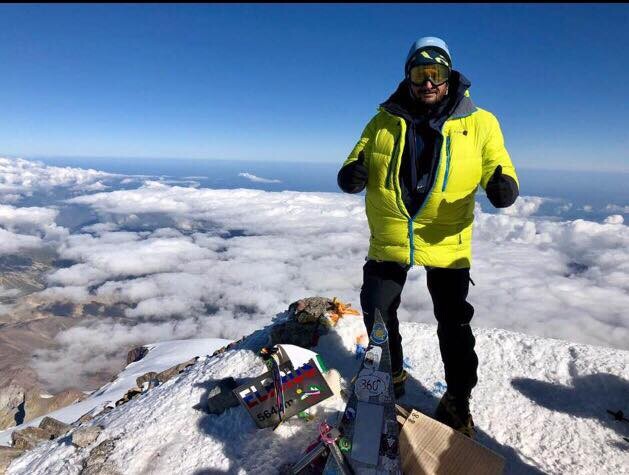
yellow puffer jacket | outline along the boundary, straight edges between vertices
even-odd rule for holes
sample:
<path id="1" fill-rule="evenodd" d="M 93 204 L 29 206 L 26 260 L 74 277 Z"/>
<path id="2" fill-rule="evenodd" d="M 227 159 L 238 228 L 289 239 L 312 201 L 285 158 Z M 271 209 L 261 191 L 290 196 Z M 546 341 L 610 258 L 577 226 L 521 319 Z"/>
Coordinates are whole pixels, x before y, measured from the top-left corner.
<path id="1" fill-rule="evenodd" d="M 381 107 L 365 128 L 360 139 L 342 166 L 357 160 L 359 153 L 363 150 L 368 174 L 365 199 L 367 216 L 371 235 L 368 258 L 414 265 L 450 268 L 469 268 L 471 264 L 471 247 L 475 194 L 479 184 L 485 188 L 497 165 L 502 165 L 502 174 L 510 176 L 520 185 L 505 145 L 499 123 L 494 115 L 473 105 L 466 90 L 465 96 L 442 127 L 443 141 L 434 183 L 425 201 L 414 217 L 410 216 L 403 202 L 398 178 L 406 134 L 406 123 L 403 118 L 390 113 Z"/>

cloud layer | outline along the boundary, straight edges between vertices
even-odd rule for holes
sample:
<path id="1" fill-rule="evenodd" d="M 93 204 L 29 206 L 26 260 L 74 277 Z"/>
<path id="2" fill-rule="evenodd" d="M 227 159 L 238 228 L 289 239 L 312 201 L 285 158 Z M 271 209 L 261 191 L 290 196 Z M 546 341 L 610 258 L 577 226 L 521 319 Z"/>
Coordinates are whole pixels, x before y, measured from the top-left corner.
<path id="1" fill-rule="evenodd" d="M 93 319 L 58 335 L 59 348 L 39 353 L 34 364 L 53 387 L 74 384 L 120 360 L 120 350 L 141 343 L 166 339 L 197 337 L 238 338 L 267 323 L 296 299 L 312 295 L 336 296 L 358 307 L 363 265 L 369 242 L 363 197 L 338 193 L 272 192 L 245 189 L 219 190 L 168 185 L 146 180 L 140 188 L 93 193 L 68 199 L 67 205 L 88 207 L 98 219 L 73 234 L 55 231 L 53 210 L 0 207 L 0 224 L 6 232 L 19 232 L 28 237 L 54 242 L 59 256 L 70 264 L 51 273 L 43 296 L 48 299 L 81 303 L 96 301 L 124 306 L 124 316 Z M 534 215 L 546 198 L 521 196 L 514 206 L 495 214 L 485 213 L 477 202 L 471 274 L 476 286 L 471 287 L 469 299 L 476 309 L 473 326 L 506 328 L 530 334 L 629 350 L 629 326 L 624 315 L 629 305 L 629 228 L 613 215 L 603 224 L 583 220 L 563 221 L 542 219 Z M 423 268 L 413 268 L 409 273 L 399 313 L 401 320 L 435 323 Z"/>
<path id="2" fill-rule="evenodd" d="M 294 299 L 310 293 L 333 293 L 356 303 L 362 279 L 361 267 L 367 247 L 366 225 L 362 197 L 330 193 L 268 192 L 252 190 L 233 190 L 186 189 L 151 183 L 141 189 L 98 194 L 75 198 L 70 201 L 91 206 L 104 221 L 117 224 L 118 230 L 95 237 L 71 239 L 63 255 L 81 261 L 86 269 L 77 268 L 83 282 L 71 281 L 75 285 L 94 285 L 94 278 L 87 268 L 103 279 L 133 277 L 145 269 L 142 283 L 156 279 L 155 270 L 204 276 L 209 281 L 204 285 L 192 279 L 173 282 L 170 288 L 190 289 L 175 299 L 182 305 L 199 309 L 198 291 L 210 296 L 212 287 L 224 292 L 237 289 L 249 296 L 255 295 L 256 307 L 267 312 L 279 311 Z M 484 213 L 477 204 L 473 272 L 480 286 L 472 289 L 470 299 L 479 306 L 477 323 L 590 343 L 623 347 L 629 335 L 622 326 L 622 313 L 628 302 L 629 234 L 626 226 L 615 221 L 603 224 L 581 220 L 562 222 L 533 219 L 532 215 L 543 199 L 519 198 L 515 206 L 498 214 Z M 402 319 L 432 322 L 429 297 L 423 284 L 424 269 L 413 269 L 404 297 Z M 124 230 L 128 219 L 162 212 L 168 216 L 176 229 L 186 234 L 158 237 L 149 233 L 141 238 Z M 141 248 L 152 249 L 160 241 L 173 252 L 147 251 L 163 258 L 143 259 Z M 165 294 L 164 283 L 146 299 L 154 299 Z M 140 306 L 129 315 L 141 315 L 145 300 L 132 300 Z M 124 258 L 125 264 L 115 264 L 114 252 Z M 121 242 L 109 251 L 108 244 L 113 238 Z M 61 276 L 58 272 L 52 276 L 53 282 Z M 127 279 L 126 284 L 135 284 L 135 279 Z"/>
<path id="3" fill-rule="evenodd" d="M 257 183 L 281 183 L 281 180 L 275 179 L 270 179 L 262 178 L 252 174 L 244 172 L 238 174 L 238 176 L 240 176 L 248 179 L 252 182 Z"/>
<path id="4" fill-rule="evenodd" d="M 0 198 L 3 203 L 15 203 L 36 193 L 44 193 L 54 189 L 63 188 L 70 188 L 80 190 L 84 192 L 92 190 L 99 191 L 106 187 L 102 180 L 112 178 L 116 175 L 91 169 L 47 166 L 40 162 L 21 159 L 0 158 Z"/>
<path id="5" fill-rule="evenodd" d="M 16 253 L 22 250 L 40 248 L 50 244 L 58 244 L 68 236 L 68 232 L 64 227 L 58 226 L 55 222 L 58 211 L 50 208 L 34 207 L 15 207 L 11 205 L 0 205 L 0 255 Z"/>

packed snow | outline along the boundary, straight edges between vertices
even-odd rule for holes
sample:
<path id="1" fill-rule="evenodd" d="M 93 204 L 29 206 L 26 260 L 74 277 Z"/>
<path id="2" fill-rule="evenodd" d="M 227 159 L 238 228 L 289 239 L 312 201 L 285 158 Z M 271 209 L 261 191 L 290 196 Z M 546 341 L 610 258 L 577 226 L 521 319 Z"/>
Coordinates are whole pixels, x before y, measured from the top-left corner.
<path id="1" fill-rule="evenodd" d="M 478 386 L 474 390 L 471 406 L 479 442 L 505 457 L 507 474 L 551 473 L 556 474 L 628 474 L 628 424 L 616 421 L 605 411 L 625 409 L 629 390 L 629 352 L 530 336 L 505 330 L 476 328 L 477 350 L 480 362 Z M 261 375 L 266 369 L 262 361 L 250 348 L 266 339 L 268 328 L 257 332 L 235 348 L 213 357 L 203 358 L 179 376 L 108 412 L 100 415 L 88 424 L 100 424 L 106 428 L 93 444 L 84 449 L 76 448 L 65 439 L 47 442 L 14 461 L 8 470 L 8 474 L 78 474 L 90 450 L 106 439 L 115 438 L 115 449 L 109 460 L 126 474 L 276 473 L 282 464 L 296 461 L 307 446 L 316 439 L 318 423 L 325 419 L 333 422 L 345 405 L 337 395 L 314 407 L 315 420 L 308 422 L 294 417 L 275 430 L 258 428 L 243 406 L 232 407 L 220 415 L 209 415 L 202 410 L 207 394 L 218 380 L 230 376 L 237 379 Z M 399 401 L 431 415 L 445 389 L 435 324 L 401 323 L 401 330 L 409 379 L 406 395 Z M 314 348 L 331 368 L 337 368 L 347 383 L 357 369 L 356 342 L 365 331 L 360 317 L 346 315 Z M 171 342 L 158 345 L 149 353 L 153 358 L 159 349 L 170 352 L 168 363 L 184 361 L 196 352 L 188 349 L 198 343 Z M 132 370 L 134 376 L 152 365 L 150 359 L 129 366 L 119 377 Z M 199 339 L 200 350 L 210 354 L 209 346 Z"/>
<path id="2" fill-rule="evenodd" d="M 47 414 L 49 416 L 66 423 L 74 422 L 81 416 L 90 412 L 98 413 L 108 404 L 113 404 L 124 396 L 127 391 L 136 386 L 136 378 L 152 371 L 158 373 L 197 356 L 205 356 L 230 343 L 228 340 L 218 339 L 193 339 L 162 342 L 146 346 L 149 350 L 148 355 L 136 362 L 129 364 L 116 378 L 93 393 L 86 399 L 77 403 Z M 31 426 L 38 426 L 44 416 L 41 416 L 21 425 L 0 432 L 0 445 L 10 445 L 12 431 Z"/>

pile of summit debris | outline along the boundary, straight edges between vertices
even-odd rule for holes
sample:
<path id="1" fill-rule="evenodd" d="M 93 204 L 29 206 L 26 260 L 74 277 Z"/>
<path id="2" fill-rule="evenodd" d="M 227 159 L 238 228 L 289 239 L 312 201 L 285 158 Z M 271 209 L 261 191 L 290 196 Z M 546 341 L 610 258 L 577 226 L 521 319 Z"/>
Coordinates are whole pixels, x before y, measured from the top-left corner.
<path id="1" fill-rule="evenodd" d="M 376 311 L 375 324 L 361 353 L 362 364 L 346 389 L 341 391 L 340 375 L 333 369 L 328 369 L 320 356 L 308 349 L 316 345 L 319 339 L 345 315 L 361 315 L 357 311 L 337 300 L 314 297 L 297 301 L 290 305 L 287 319 L 272 326 L 270 340 L 253 348 L 267 361 L 268 371 L 254 380 L 244 381 L 233 391 L 259 428 L 277 428 L 286 419 L 299 415 L 334 394 L 342 395 L 346 403 L 344 411 L 319 424 L 319 437 L 308 446 L 300 460 L 281 467 L 281 472 L 287 474 L 337 473 L 342 474 L 360 473 L 423 474 L 445 473 L 452 474 L 490 475 L 503 473 L 504 458 L 464 435 L 412 408 L 397 404 L 393 387 L 387 329 L 380 312 Z"/>
<path id="2" fill-rule="evenodd" d="M 319 425 L 319 438 L 308 446 L 300 460 L 281 468 L 281 473 L 298 474 L 324 473 L 345 474 L 359 473 L 422 474 L 446 473 L 451 474 L 501 474 L 504 467 L 504 458 L 464 435 L 414 409 L 396 404 L 388 342 L 388 332 L 380 311 L 376 309 L 374 325 L 362 354 L 362 364 L 344 394 L 346 403 L 344 411 Z M 268 358 L 270 371 L 262 375 L 255 386 L 244 385 L 236 389 L 241 401 L 260 427 L 278 426 L 284 419 L 299 412 L 300 395 L 314 388 L 319 399 L 310 401 L 310 405 L 317 404 L 326 398 L 324 379 L 315 383 L 306 379 L 300 380 L 304 369 L 310 370 L 313 378 L 328 371 L 324 364 L 317 365 L 313 358 L 308 366 L 292 365 L 283 344 L 261 349 Z M 356 311 L 338 301 L 315 298 L 298 301 L 291 305 L 289 321 L 273 333 L 282 335 L 298 335 L 295 343 L 315 345 L 321 330 L 335 325 L 344 314 L 360 315 Z M 310 325 L 309 332 L 299 331 L 299 325 Z M 265 412 L 273 422 L 266 423 Z"/>
<path id="3" fill-rule="evenodd" d="M 303 458 L 280 468 L 280 472 L 293 474 L 336 473 L 345 474 L 358 473 L 425 474 L 438 473 L 461 474 L 502 474 L 504 459 L 476 442 L 414 409 L 397 404 L 393 388 L 387 329 L 378 310 L 372 333 L 367 337 L 363 331 L 356 341 L 362 341 L 361 352 L 355 356 L 362 359 L 359 370 L 343 389 L 339 372 L 327 366 L 320 355 L 310 349 L 346 315 L 360 316 L 359 312 L 335 298 L 311 297 L 294 302 L 271 326 L 253 333 L 214 352 L 212 357 L 231 349 L 253 350 L 267 366 L 267 371 L 258 377 L 237 380 L 230 376 L 218 381 L 208 391 L 202 410 L 211 414 L 220 414 L 228 408 L 240 405 L 248 412 L 259 429 L 276 428 L 288 419 L 297 416 L 312 422 L 311 409 L 333 395 L 343 397 L 345 409 L 319 422 L 319 437 L 308 445 L 305 440 Z M 43 442 L 58 439 L 88 451 L 80 473 L 84 475 L 101 474 L 118 475 L 119 471 L 109 459 L 116 445 L 116 440 L 105 437 L 102 432 L 104 428 L 91 420 L 99 413 L 111 411 L 182 373 L 195 364 L 196 357 L 160 372 L 147 372 L 136 379 L 136 386 L 128 390 L 122 398 L 85 414 L 69 425 L 46 416 L 38 426 L 13 431 L 11 447 L 0 447 L 0 475 L 4 472 L 12 460 Z M 128 364 L 144 359 L 149 350 L 143 346 L 130 351 L 127 358 Z"/>

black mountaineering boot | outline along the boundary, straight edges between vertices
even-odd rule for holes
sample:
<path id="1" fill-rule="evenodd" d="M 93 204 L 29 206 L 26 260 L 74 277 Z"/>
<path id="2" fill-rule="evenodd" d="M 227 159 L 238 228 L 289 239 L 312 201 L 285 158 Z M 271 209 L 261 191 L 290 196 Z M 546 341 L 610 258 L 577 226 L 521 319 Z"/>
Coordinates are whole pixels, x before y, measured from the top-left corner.
<path id="1" fill-rule="evenodd" d="M 446 391 L 440 401 L 436 410 L 434 418 L 438 421 L 458 431 L 471 438 L 472 438 L 475 430 L 473 421 L 469 407 L 469 397 L 457 397 L 451 394 Z"/>
<path id="2" fill-rule="evenodd" d="M 405 383 L 408 378 L 407 372 L 403 369 L 398 372 L 393 373 L 393 380 L 395 399 L 399 398 L 404 395 L 405 391 Z"/>

